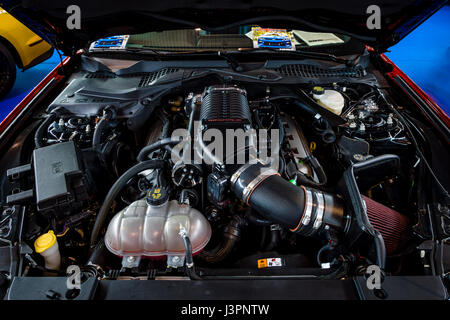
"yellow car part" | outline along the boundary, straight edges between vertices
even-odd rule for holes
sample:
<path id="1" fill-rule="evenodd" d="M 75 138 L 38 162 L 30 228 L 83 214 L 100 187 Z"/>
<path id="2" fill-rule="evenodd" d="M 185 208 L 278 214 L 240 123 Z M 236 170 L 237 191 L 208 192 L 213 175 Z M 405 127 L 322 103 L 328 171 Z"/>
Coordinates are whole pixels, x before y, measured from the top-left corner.
<path id="1" fill-rule="evenodd" d="M 19 68 L 26 69 L 31 67 L 49 58 L 53 53 L 53 48 L 46 42 L 16 19 L 6 11 L 0 7 L 0 42 L 6 46 L 14 57 L 16 63 Z"/>

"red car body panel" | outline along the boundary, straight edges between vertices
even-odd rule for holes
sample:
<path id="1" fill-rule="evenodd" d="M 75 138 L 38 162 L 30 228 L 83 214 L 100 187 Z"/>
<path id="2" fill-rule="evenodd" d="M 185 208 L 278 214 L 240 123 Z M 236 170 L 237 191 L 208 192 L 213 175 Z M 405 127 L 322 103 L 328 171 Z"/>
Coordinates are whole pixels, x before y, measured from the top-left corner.
<path id="1" fill-rule="evenodd" d="M 426 93 L 412 80 L 399 68 L 385 55 L 381 54 L 380 56 L 383 61 L 389 64 L 393 67 L 393 70 L 386 75 L 392 79 L 396 77 L 402 78 L 426 103 L 438 116 L 445 124 L 448 127 L 450 127 L 450 118 L 434 100 Z"/>
<path id="2" fill-rule="evenodd" d="M 64 77 L 57 72 L 61 67 L 61 62 L 34 88 L 32 90 L 3 120 L 0 124 L 0 133 L 2 133 L 13 121 L 24 109 L 29 103 L 50 81 L 54 79 L 60 82 Z M 70 58 L 68 57 L 63 60 L 63 65 L 65 65 L 69 62 Z"/>

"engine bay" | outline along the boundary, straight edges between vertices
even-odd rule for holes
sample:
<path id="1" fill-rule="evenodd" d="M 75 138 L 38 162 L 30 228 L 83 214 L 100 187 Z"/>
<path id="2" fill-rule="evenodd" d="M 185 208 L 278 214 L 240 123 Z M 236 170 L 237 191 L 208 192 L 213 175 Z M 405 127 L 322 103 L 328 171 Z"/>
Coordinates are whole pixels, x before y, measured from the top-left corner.
<path id="1" fill-rule="evenodd" d="M 149 74 L 113 75 L 108 73 L 79 71 L 73 74 L 60 94 L 50 103 L 24 139 L 32 146 L 20 155 L 21 165 L 8 167 L 6 179 L 2 180 L 2 238 L 11 239 L 19 234 L 29 248 L 20 258 L 20 276 L 52 276 L 64 274 L 69 265 L 78 265 L 87 277 L 94 275 L 103 279 L 145 279 L 187 277 L 194 279 L 261 279 L 272 277 L 335 279 L 364 274 L 369 266 L 376 265 L 389 275 L 427 274 L 428 257 L 418 249 L 425 238 L 423 219 L 419 215 L 425 177 L 409 131 L 415 121 L 407 112 L 400 114 L 396 98 L 378 84 L 373 74 L 336 72 L 328 81 L 293 83 L 278 83 L 273 69 L 263 79 L 255 75 L 247 76 L 246 81 L 237 81 L 222 72 L 220 80 L 212 71 L 196 70 L 187 71 L 176 67 L 160 69 Z"/>

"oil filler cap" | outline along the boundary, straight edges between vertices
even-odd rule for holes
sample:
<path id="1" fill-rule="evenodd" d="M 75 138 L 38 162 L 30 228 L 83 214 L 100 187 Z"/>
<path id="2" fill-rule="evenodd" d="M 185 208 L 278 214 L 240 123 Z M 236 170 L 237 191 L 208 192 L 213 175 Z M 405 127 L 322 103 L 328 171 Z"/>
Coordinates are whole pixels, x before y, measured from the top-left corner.
<path id="1" fill-rule="evenodd" d="M 152 206 L 158 206 L 163 204 L 167 202 L 169 196 L 165 188 L 164 188 L 157 186 L 152 188 L 147 192 L 146 199 L 147 203 Z"/>

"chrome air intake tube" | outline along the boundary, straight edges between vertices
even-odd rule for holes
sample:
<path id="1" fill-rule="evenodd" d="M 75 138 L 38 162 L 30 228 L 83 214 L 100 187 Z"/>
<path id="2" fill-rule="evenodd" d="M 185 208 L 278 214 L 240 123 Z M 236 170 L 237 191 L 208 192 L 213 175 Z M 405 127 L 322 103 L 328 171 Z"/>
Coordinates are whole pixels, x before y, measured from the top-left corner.
<path id="1" fill-rule="evenodd" d="M 303 186 L 297 186 L 282 178 L 277 171 L 260 163 L 243 165 L 231 176 L 231 187 L 234 193 L 248 205 L 262 216 L 267 219 L 288 228 L 292 231 L 307 236 L 318 235 L 326 226 L 335 230 L 340 230 L 344 229 L 344 219 L 342 202 L 337 196 L 318 190 Z"/>

